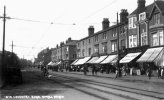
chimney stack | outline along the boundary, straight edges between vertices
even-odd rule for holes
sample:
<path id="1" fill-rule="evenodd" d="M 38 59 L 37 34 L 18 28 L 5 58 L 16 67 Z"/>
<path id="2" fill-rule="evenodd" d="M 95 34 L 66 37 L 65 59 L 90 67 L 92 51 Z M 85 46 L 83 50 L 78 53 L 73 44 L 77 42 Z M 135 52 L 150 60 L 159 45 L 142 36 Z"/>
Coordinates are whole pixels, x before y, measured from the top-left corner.
<path id="1" fill-rule="evenodd" d="M 128 18 L 126 17 L 130 14 L 127 12 L 127 9 L 122 9 L 120 15 L 120 23 L 124 23 L 128 22 Z"/>
<path id="2" fill-rule="evenodd" d="M 94 27 L 92 26 L 91 25 L 88 29 L 88 35 L 90 36 L 94 35 Z"/>
<path id="3" fill-rule="evenodd" d="M 144 0 L 138 0 L 138 6 L 137 11 L 138 9 L 138 14 L 144 11 L 145 9 L 145 5 L 146 1 Z"/>
<path id="4" fill-rule="evenodd" d="M 109 28 L 109 23 L 110 23 L 108 19 L 109 18 L 104 18 L 102 22 L 102 29 L 104 30 L 108 28 Z"/>

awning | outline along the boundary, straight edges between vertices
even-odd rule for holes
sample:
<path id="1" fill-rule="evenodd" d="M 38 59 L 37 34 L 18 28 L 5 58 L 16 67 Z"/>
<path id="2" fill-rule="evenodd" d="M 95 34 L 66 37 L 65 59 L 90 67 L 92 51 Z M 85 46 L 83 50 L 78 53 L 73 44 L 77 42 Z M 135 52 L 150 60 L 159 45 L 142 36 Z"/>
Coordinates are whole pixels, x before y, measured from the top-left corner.
<path id="1" fill-rule="evenodd" d="M 117 58 L 117 55 L 109 55 L 105 60 L 100 63 L 101 64 L 103 64 L 112 63 L 110 62 Z"/>
<path id="2" fill-rule="evenodd" d="M 56 64 L 59 65 L 61 64 L 61 61 L 60 61 Z"/>
<path id="3" fill-rule="evenodd" d="M 47 65 L 51 66 L 53 63 L 51 60 Z"/>
<path id="4" fill-rule="evenodd" d="M 161 51 L 162 51 L 163 47 L 159 47 L 157 48 L 151 48 L 146 51 L 137 61 L 138 62 L 153 62 L 157 56 L 158 56 Z"/>
<path id="5" fill-rule="evenodd" d="M 164 48 L 159 54 L 157 57 L 154 61 L 155 65 L 158 66 L 164 67 Z"/>
<path id="6" fill-rule="evenodd" d="M 134 59 L 142 53 L 140 52 L 136 53 L 130 53 L 125 56 L 125 57 L 120 60 L 120 63 L 128 63 Z"/>
<path id="7" fill-rule="evenodd" d="M 96 60 L 100 58 L 98 57 L 94 57 L 87 62 L 85 63 L 92 63 Z"/>
<path id="8" fill-rule="evenodd" d="M 93 63 L 97 64 L 103 61 L 107 56 L 99 56 L 101 57 L 93 62 Z"/>
<path id="9" fill-rule="evenodd" d="M 73 65 L 81 65 L 87 62 L 91 57 L 86 57 L 84 58 L 79 60 Z"/>
<path id="10" fill-rule="evenodd" d="M 54 62 L 50 65 L 52 66 L 56 66 L 58 64 Z"/>
<path id="11" fill-rule="evenodd" d="M 153 62 L 157 56 L 158 56 L 161 51 L 162 51 L 163 47 L 158 47 L 160 48 L 156 48 L 156 49 L 153 53 L 149 58 L 147 61 L 148 62 Z"/>
<path id="12" fill-rule="evenodd" d="M 70 64 L 73 65 L 80 59 L 77 59 Z"/>

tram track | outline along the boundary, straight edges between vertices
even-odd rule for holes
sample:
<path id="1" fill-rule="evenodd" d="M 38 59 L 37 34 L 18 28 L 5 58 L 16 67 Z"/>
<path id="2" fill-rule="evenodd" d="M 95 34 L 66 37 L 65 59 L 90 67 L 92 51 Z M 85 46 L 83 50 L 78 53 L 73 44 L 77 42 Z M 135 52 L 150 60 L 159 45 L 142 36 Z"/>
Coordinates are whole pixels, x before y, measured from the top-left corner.
<path id="1" fill-rule="evenodd" d="M 74 86 L 71 86 L 71 84 L 69 84 L 72 79 L 63 77 L 55 77 L 56 80 L 52 79 L 54 78 L 48 79 L 51 80 L 53 82 L 58 83 L 63 85 L 74 89 L 82 92 L 91 96 L 93 96 L 103 100 L 113 100 L 111 99 L 110 99 L 110 95 L 114 95 L 113 96 L 121 98 L 127 100 L 140 100 L 135 98 L 134 98 L 127 95 L 123 95 L 118 93 L 115 93 L 100 89 L 93 87 L 83 84 L 79 83 L 80 82 L 85 83 L 82 81 L 76 80 L 72 81 L 77 83 L 74 83 Z M 104 93 L 103 94 L 102 96 L 97 95 L 97 93 L 102 93 L 100 94 Z M 106 97 L 108 94 L 108 98 Z M 78 88 L 81 87 L 83 88 Z M 96 90 L 96 94 L 95 92 Z M 58 80 L 59 79 L 61 80 Z"/>
<path id="2" fill-rule="evenodd" d="M 94 89 L 95 90 L 103 92 L 108 94 L 112 94 L 116 96 L 118 96 L 129 99 L 134 100 L 139 100 L 136 98 L 130 97 L 126 95 L 114 93 L 113 92 L 105 91 L 103 89 L 103 91 L 100 89 L 98 89 L 94 87 L 89 86 L 82 84 L 81 83 L 89 84 L 94 85 L 101 87 L 108 88 L 108 89 L 112 89 L 124 92 L 126 92 L 138 95 L 152 98 L 157 99 L 164 99 L 164 97 L 160 96 L 156 96 L 157 94 L 159 95 L 163 95 L 164 93 L 157 92 L 144 90 L 134 88 L 123 86 L 116 85 L 107 83 L 94 81 L 92 80 L 93 81 L 86 79 L 82 79 L 80 78 L 79 80 L 84 80 L 79 82 L 82 82 L 79 84 L 84 86 L 85 86 L 85 87 Z M 55 74 L 53 73 L 55 76 L 56 77 L 65 78 L 71 80 L 76 80 L 78 81 L 78 79 L 74 77 L 62 75 Z"/>

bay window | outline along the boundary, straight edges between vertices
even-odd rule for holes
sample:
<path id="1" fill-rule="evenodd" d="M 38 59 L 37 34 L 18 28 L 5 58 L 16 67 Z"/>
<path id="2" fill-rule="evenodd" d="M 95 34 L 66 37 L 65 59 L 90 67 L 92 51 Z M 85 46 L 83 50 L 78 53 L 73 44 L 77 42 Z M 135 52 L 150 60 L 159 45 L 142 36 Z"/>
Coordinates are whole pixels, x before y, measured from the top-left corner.
<path id="1" fill-rule="evenodd" d="M 157 46 L 164 45 L 164 34 L 163 30 L 158 30 L 157 32 L 152 34 L 152 46 Z"/>

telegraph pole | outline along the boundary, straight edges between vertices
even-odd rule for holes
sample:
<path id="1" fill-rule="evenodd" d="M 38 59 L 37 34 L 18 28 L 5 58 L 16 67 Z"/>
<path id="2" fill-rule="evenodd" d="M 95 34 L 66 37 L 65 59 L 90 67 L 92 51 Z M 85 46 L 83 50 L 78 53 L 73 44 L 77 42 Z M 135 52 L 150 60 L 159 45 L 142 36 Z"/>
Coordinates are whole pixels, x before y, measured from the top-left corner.
<path id="1" fill-rule="evenodd" d="M 119 44 L 119 31 L 118 18 L 118 11 L 117 13 L 117 52 L 118 56 L 117 65 L 119 76 L 120 78 L 121 76 L 121 72 L 119 63 L 120 57 Z"/>
<path id="2" fill-rule="evenodd" d="M 1 19 L 2 17 L 3 21 L 3 38 L 2 51 L 2 67 L 0 67 L 1 69 L 2 81 L 2 85 L 4 85 L 5 81 L 4 71 L 5 67 L 5 30 L 6 26 L 5 28 L 6 23 L 6 19 L 10 19 L 10 17 L 6 17 L 6 6 L 4 6 L 4 12 L 3 16 L 0 16 Z"/>
<path id="3" fill-rule="evenodd" d="M 12 42 L 12 46 L 11 44 L 12 52 L 12 59 L 14 62 L 13 55 L 14 55 L 13 52 L 14 54 L 13 50 L 13 46 L 16 46 L 13 44 L 13 40 Z"/>
<path id="4" fill-rule="evenodd" d="M 5 78 L 4 74 L 5 60 L 5 26 L 6 22 L 5 24 L 6 20 L 6 7 L 4 5 L 4 13 L 3 17 L 0 18 L 3 18 L 3 40 L 2 53 L 2 69 L 1 67 L 2 75 L 1 73 L 2 77 L 2 87 L 5 83 Z"/>

